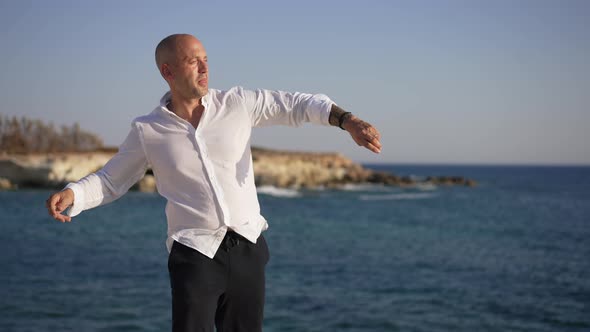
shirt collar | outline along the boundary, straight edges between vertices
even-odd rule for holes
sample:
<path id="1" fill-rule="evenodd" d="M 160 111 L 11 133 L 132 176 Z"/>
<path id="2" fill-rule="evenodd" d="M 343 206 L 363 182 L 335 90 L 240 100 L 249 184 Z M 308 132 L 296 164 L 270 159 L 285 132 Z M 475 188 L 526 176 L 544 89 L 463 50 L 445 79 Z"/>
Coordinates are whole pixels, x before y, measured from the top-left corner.
<path id="1" fill-rule="evenodd" d="M 170 102 L 171 98 L 171 92 L 169 91 L 167 91 L 160 100 L 160 107 L 168 111 L 167 104 Z M 203 105 L 207 105 L 208 103 L 211 92 L 211 89 L 209 89 L 206 95 L 202 97 L 201 101 Z"/>
<path id="2" fill-rule="evenodd" d="M 176 114 L 168 109 L 167 105 L 168 105 L 170 101 L 172 96 L 170 91 L 167 91 L 160 100 L 160 105 L 157 109 L 164 115 L 173 119 L 177 122 L 181 123 L 186 126 L 192 128 L 191 124 L 185 120 L 181 118 Z M 201 101 L 203 105 L 207 108 L 210 94 L 213 92 L 209 89 L 208 93 L 204 96 L 203 96 Z"/>

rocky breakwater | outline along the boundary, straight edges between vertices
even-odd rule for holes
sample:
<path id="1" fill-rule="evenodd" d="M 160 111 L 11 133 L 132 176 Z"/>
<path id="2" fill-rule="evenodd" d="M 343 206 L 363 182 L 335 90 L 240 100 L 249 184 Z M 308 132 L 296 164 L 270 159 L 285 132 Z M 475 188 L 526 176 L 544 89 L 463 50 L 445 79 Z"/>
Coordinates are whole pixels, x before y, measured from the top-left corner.
<path id="1" fill-rule="evenodd" d="M 257 148 L 252 148 L 255 179 L 257 186 L 268 185 L 289 188 L 311 188 L 324 187 L 337 189 L 349 184 L 368 183 L 407 187 L 427 184 L 436 185 L 455 185 L 476 186 L 476 181 L 458 176 L 429 176 L 421 180 L 410 177 L 400 177 L 387 172 L 377 171 L 367 169 L 338 153 L 289 152 Z"/>
<path id="2" fill-rule="evenodd" d="M 463 185 L 472 186 L 476 185 L 475 181 L 458 176 L 426 177 L 421 180 L 409 177 L 400 177 L 390 173 L 371 170 L 365 168 L 340 154 L 329 153 L 290 152 L 256 148 L 252 148 L 255 182 L 259 186 L 267 185 L 284 188 L 315 188 L 319 187 L 338 188 L 348 184 L 370 183 L 394 186 L 414 186 L 426 184 L 439 185 Z M 113 155 L 113 150 L 95 152 L 12 155 L 0 155 L 0 189 L 13 189 L 30 187 L 59 189 L 69 182 L 77 180 L 101 168 Z M 149 169 L 145 177 L 135 185 L 133 189 L 149 192 L 156 191 L 154 177 Z"/>

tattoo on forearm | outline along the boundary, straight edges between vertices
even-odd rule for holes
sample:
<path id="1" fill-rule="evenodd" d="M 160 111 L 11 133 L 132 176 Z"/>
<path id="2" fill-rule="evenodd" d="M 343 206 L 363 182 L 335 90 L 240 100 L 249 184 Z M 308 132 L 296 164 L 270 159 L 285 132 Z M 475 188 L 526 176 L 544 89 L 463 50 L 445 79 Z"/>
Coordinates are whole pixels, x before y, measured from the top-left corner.
<path id="1" fill-rule="evenodd" d="M 340 118 L 346 111 L 334 104 L 333 106 L 332 104 L 331 110 L 329 116 L 329 124 L 333 126 L 339 126 L 339 120 Z"/>

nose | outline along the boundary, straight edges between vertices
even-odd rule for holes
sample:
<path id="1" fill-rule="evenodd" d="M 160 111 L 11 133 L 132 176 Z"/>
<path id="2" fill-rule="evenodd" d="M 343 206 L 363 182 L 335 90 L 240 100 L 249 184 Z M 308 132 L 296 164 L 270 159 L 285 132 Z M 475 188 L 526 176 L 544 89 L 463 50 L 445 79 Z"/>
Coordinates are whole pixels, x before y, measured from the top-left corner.
<path id="1" fill-rule="evenodd" d="M 199 61 L 198 69 L 199 73 L 207 73 L 208 71 L 208 63 L 206 61 L 202 60 Z"/>

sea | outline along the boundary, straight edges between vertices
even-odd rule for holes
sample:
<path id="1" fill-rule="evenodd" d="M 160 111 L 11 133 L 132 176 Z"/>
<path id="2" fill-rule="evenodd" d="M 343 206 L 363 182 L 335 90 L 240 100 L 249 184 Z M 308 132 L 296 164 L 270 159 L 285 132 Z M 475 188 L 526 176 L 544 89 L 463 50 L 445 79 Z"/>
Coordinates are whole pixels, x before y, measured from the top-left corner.
<path id="1" fill-rule="evenodd" d="M 477 187 L 451 186 L 422 186 L 402 188 L 363 184 L 348 186 L 341 190 L 322 189 L 302 191 L 260 186 L 258 193 L 262 211 L 271 226 L 265 233 L 271 256 L 266 272 L 266 297 L 264 332 L 301 331 L 455 331 L 590 331 L 590 167 L 557 166 L 389 165 L 363 165 L 418 179 L 431 175 L 462 176 L 477 181 Z M 49 217 L 43 204 L 51 191 L 40 190 L 0 191 L 0 332 L 72 331 L 171 331 L 171 295 L 167 267 L 165 200 L 156 194 L 130 192 L 115 202 L 82 213 L 71 223 L 62 224 Z"/>

